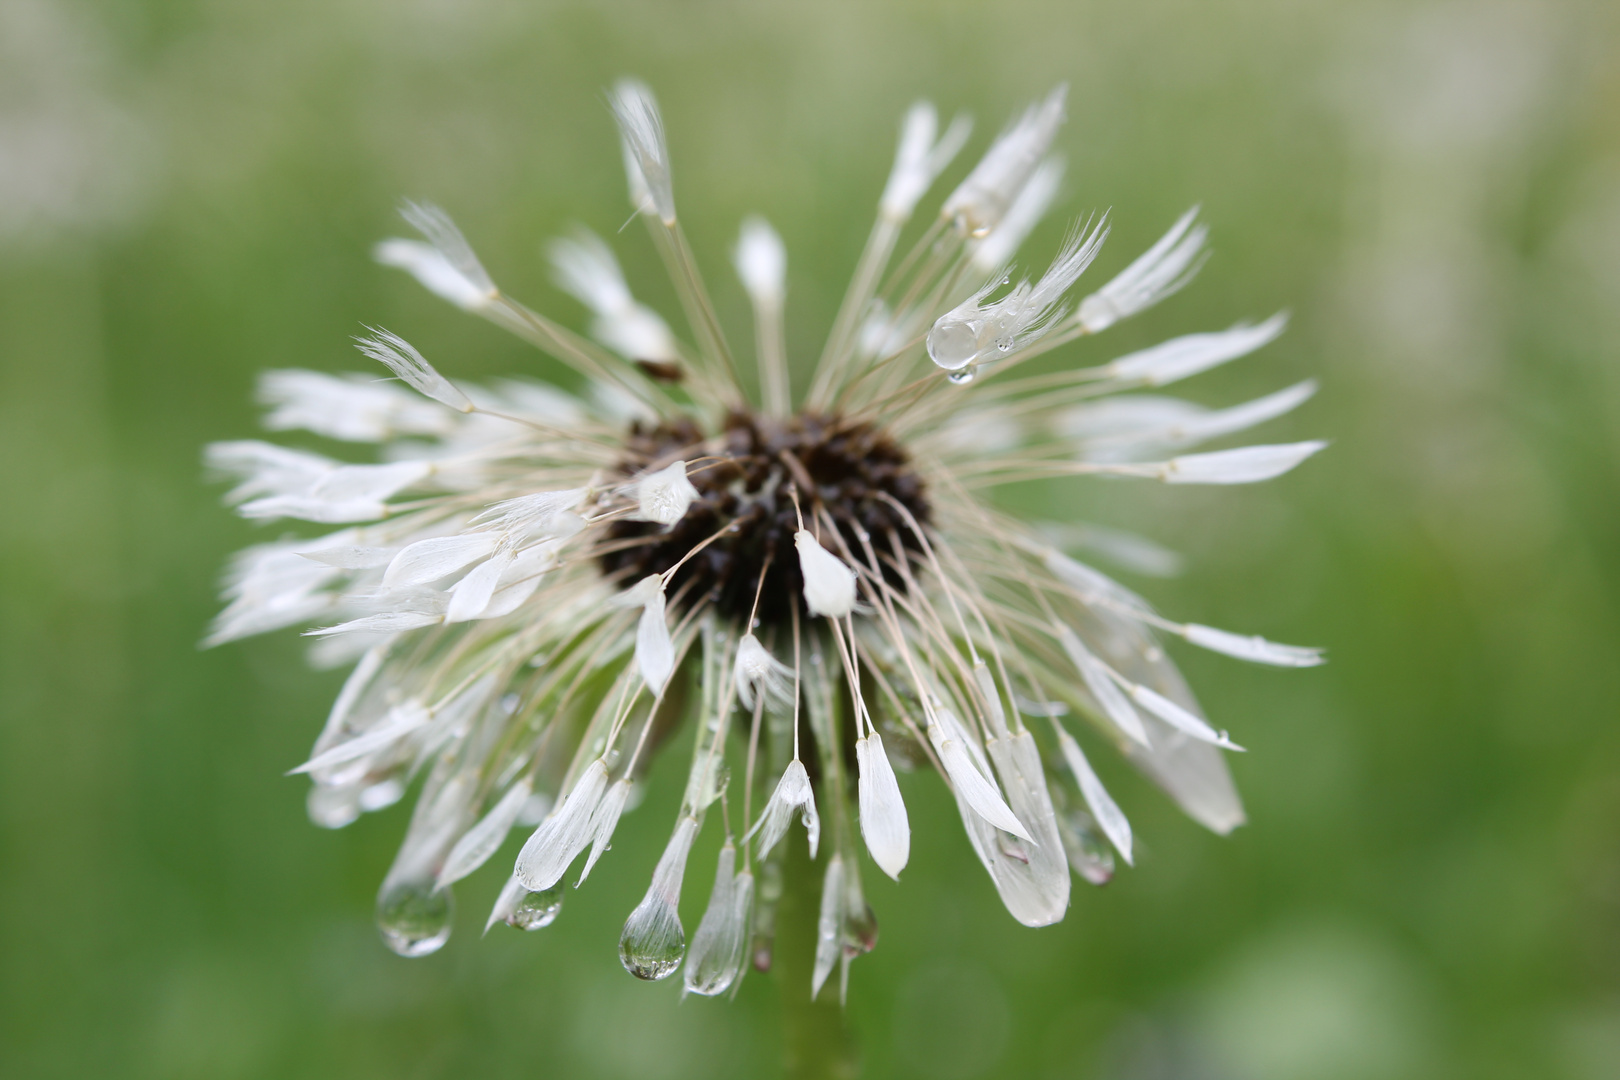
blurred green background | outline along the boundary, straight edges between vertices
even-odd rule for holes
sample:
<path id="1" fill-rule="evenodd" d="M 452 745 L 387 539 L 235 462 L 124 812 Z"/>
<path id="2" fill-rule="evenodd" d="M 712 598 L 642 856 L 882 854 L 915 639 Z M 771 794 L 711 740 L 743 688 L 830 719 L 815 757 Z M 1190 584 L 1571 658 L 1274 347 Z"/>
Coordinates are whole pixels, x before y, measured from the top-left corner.
<path id="1" fill-rule="evenodd" d="M 1033 932 L 1005 915 L 937 782 L 907 781 L 916 845 L 903 884 L 866 874 L 883 940 L 854 966 L 848 1010 L 870 1076 L 1203 1080 L 1620 1076 L 1620 9 L 1610 2 L 907 2 L 558 4 L 510 0 L 0 1 L 0 1073 L 7 1077 L 760 1077 L 776 1069 L 776 987 L 756 975 L 731 1005 L 634 982 L 615 963 L 616 933 L 656 861 L 683 765 L 666 757 L 649 804 L 549 931 L 476 933 L 500 883 L 490 867 L 463 885 L 457 934 L 439 955 L 407 962 L 383 950 L 370 923 L 374 892 L 403 830 L 403 807 L 328 833 L 304 819 L 304 782 L 280 774 L 303 758 L 341 676 L 308 671 L 291 632 L 199 653 L 222 559 L 263 533 L 230 516 L 201 477 L 200 445 L 254 433 L 253 377 L 266 366 L 364 370 L 348 339 L 366 321 L 406 334 L 453 377 L 566 372 L 367 259 L 402 195 L 437 200 L 455 215 L 507 290 L 579 327 L 582 313 L 549 285 L 538 245 L 578 220 L 610 235 L 629 214 L 603 88 L 626 72 L 649 80 L 666 110 L 682 215 L 737 338 L 747 313 L 725 255 L 745 212 L 771 217 L 790 247 L 790 338 L 800 359 L 813 355 L 868 227 L 901 110 L 917 95 L 978 116 L 978 148 L 1011 110 L 1063 79 L 1072 85 L 1062 212 L 1031 240 L 1035 260 L 1055 249 L 1065 216 L 1113 206 L 1117 226 L 1094 274 L 1113 273 L 1193 202 L 1203 202 L 1217 253 L 1193 289 L 1063 358 L 1100 360 L 1162 337 L 1291 309 L 1283 341 L 1188 388 L 1199 400 L 1226 404 L 1314 375 L 1323 392 L 1267 438 L 1331 437 L 1331 451 L 1271 486 L 1219 491 L 1077 484 L 1012 493 L 1010 501 L 1148 532 L 1188 556 L 1180 579 L 1130 582 L 1175 616 L 1329 648 L 1328 668 L 1280 672 L 1192 654 L 1183 665 L 1211 714 L 1253 751 L 1232 761 L 1252 822 L 1226 840 L 1205 834 L 1123 769 L 1105 773 L 1135 823 L 1144 854 L 1104 890 L 1078 887 L 1066 922 Z M 674 312 L 641 230 L 616 244 L 640 293 Z M 709 870 L 693 869 L 687 925 L 701 912 Z"/>

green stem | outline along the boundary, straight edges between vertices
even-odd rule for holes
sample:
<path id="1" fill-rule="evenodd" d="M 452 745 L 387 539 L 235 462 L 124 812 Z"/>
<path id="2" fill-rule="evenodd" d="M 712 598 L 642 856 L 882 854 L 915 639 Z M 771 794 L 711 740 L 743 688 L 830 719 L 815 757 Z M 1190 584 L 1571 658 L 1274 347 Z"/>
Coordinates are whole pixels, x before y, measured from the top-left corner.
<path id="1" fill-rule="evenodd" d="M 859 1056 L 832 979 L 815 1002 L 810 997 L 817 933 L 823 866 L 810 860 L 804 831 L 794 826 L 784 841 L 788 846 L 783 879 L 783 893 L 778 910 L 773 964 L 781 997 L 785 1078 L 789 1080 L 840 1080 L 859 1076 Z"/>

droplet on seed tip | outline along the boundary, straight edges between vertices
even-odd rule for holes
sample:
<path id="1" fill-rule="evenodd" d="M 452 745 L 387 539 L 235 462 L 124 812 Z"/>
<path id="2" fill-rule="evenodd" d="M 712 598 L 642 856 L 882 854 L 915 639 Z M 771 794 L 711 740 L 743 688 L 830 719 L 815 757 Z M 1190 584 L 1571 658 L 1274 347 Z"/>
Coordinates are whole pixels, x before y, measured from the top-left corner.
<path id="1" fill-rule="evenodd" d="M 376 920 L 379 931 L 388 948 L 402 957 L 413 958 L 426 956 L 439 950 L 450 938 L 454 908 L 453 895 L 450 889 L 435 890 L 430 881 L 385 882 L 377 900 Z"/>
<path id="2" fill-rule="evenodd" d="M 518 903 L 506 920 L 508 924 L 524 931 L 532 931 L 551 925 L 559 915 L 563 904 L 564 887 L 560 884 L 540 892 L 528 892 Z"/>

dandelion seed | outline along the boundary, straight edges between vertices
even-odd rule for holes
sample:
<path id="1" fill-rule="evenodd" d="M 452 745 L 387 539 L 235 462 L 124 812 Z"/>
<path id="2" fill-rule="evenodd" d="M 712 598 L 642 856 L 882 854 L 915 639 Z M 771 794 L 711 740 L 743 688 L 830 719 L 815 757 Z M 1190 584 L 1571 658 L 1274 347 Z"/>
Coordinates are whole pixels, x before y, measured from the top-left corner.
<path id="1" fill-rule="evenodd" d="M 459 839 L 439 871 L 437 885 L 441 888 L 463 878 L 477 869 L 494 854 L 515 822 L 531 791 L 530 781 L 526 777 L 512 786 L 478 823 Z"/>
<path id="2" fill-rule="evenodd" d="M 1152 471 L 1146 473 L 1171 484 L 1238 484 L 1259 482 L 1275 478 L 1291 470 L 1327 445 L 1322 441 L 1309 441 L 1295 444 L 1247 447 L 1178 457 L 1159 465 L 1144 467 Z"/>
<path id="3" fill-rule="evenodd" d="M 1075 777 L 1085 801 L 1105 834 L 1127 863 L 1132 864 L 1132 834 L 1129 822 L 1103 786 L 1078 744 L 1068 732 L 1061 727 L 1055 727 L 1061 751 Z"/>
<path id="4" fill-rule="evenodd" d="M 985 301 L 1002 283 L 996 279 L 937 320 L 928 334 L 926 345 L 929 356 L 937 366 L 947 371 L 961 371 L 985 362 L 1004 358 L 1040 339 L 1061 316 L 1060 304 L 1063 296 L 1090 264 L 1107 233 L 1101 222 L 1088 233 L 1074 233 L 1044 275 L 1034 285 L 1026 280 L 1018 283 L 1005 297 L 990 303 Z"/>
<path id="5" fill-rule="evenodd" d="M 458 411 L 471 412 L 474 407 L 466 395 L 441 375 L 407 342 L 388 331 L 376 330 L 371 338 L 359 339 L 359 347 L 362 352 L 386 366 L 411 387 L 428 397 Z"/>
<path id="6" fill-rule="evenodd" d="M 753 633 L 744 636 L 739 643 L 734 671 L 734 677 L 738 696 L 744 707 L 751 710 L 755 707 L 756 695 L 762 693 L 767 701 L 780 708 L 788 703 L 792 669 L 774 658 Z"/>
<path id="7" fill-rule="evenodd" d="M 668 362 L 679 361 L 679 351 L 673 334 L 664 320 L 652 309 L 636 301 L 609 246 L 594 233 L 580 227 L 571 237 L 552 241 L 547 248 L 556 284 L 589 308 L 596 315 L 591 326 L 591 335 L 624 357 L 633 360 Z"/>
<path id="8" fill-rule="evenodd" d="M 758 833 L 759 839 L 757 850 L 761 857 L 773 849 L 786 833 L 795 810 L 799 811 L 801 820 L 806 830 L 812 859 L 817 849 L 820 835 L 820 820 L 816 809 L 813 789 L 803 764 L 794 759 L 787 767 L 755 825 L 750 831 L 749 839 Z"/>
<path id="9" fill-rule="evenodd" d="M 734 255 L 734 262 L 739 276 L 754 304 L 763 307 L 780 307 L 785 293 L 786 253 L 780 237 L 763 218 L 755 216 L 744 220 L 740 237 Z"/>
<path id="10" fill-rule="evenodd" d="M 592 839 L 590 827 L 594 813 L 606 790 L 607 766 L 599 759 L 590 764 L 564 800 L 537 828 L 521 850 L 516 863 L 516 876 L 529 891 L 540 892 L 553 887 L 562 877 L 568 866 Z"/>
<path id="11" fill-rule="evenodd" d="M 694 936 L 686 959 L 684 991 L 705 996 L 716 996 L 731 988 L 742 972 L 753 898 L 753 875 L 747 872 L 736 873 L 736 850 L 729 839 L 719 854 L 715 881 L 705 913 Z"/>
<path id="12" fill-rule="evenodd" d="M 686 461 L 678 461 L 640 480 L 636 492 L 642 519 L 670 526 L 684 517 L 692 502 L 701 495 L 686 477 Z"/>
<path id="13" fill-rule="evenodd" d="M 386 240 L 375 248 L 374 257 L 380 263 L 406 270 L 430 291 L 466 310 L 480 311 L 488 307 L 498 295 L 495 286 L 460 231 L 445 212 L 433 205 L 407 202 L 401 211 L 406 220 L 427 238 L 427 243 L 401 239 Z"/>
<path id="14" fill-rule="evenodd" d="M 1142 311 L 1184 287 L 1196 275 L 1202 264 L 1201 254 L 1207 235 L 1206 227 L 1193 225 L 1199 210 L 1196 206 L 1181 217 L 1161 239 L 1117 276 L 1081 302 L 1077 318 L 1080 328 L 1089 333 L 1098 333 L 1120 320 Z"/>
<path id="15" fill-rule="evenodd" d="M 1039 165 L 1015 198 L 1002 220 L 981 240 L 973 247 L 970 264 L 981 275 L 991 275 L 1011 261 L 1027 236 L 1045 215 L 1055 196 L 1064 176 L 1065 164 L 1059 157 L 1049 157 Z"/>
<path id="16" fill-rule="evenodd" d="M 1026 840 L 1032 840 L 1031 834 L 1012 812 L 993 783 L 975 764 L 965 745 L 966 737 L 953 715 L 944 710 L 939 710 L 940 718 L 951 730 L 937 722 L 929 726 L 928 735 L 958 793 L 979 816 L 997 828 Z"/>
<path id="17" fill-rule="evenodd" d="M 645 193 L 634 198 L 638 204 L 644 197 L 666 224 L 674 224 L 676 217 L 670 174 L 668 149 L 665 143 L 662 120 L 656 102 L 649 88 L 637 80 L 625 79 L 617 83 L 609 101 L 619 125 L 627 162 L 632 163 Z"/>
<path id="18" fill-rule="evenodd" d="M 621 934 L 619 949 L 621 962 L 627 971 L 638 978 L 651 981 L 666 978 L 679 967 L 685 951 L 685 938 L 677 910 L 686 863 L 698 826 L 694 818 L 682 816 L 655 870 L 647 894 L 628 919 Z"/>
<path id="19" fill-rule="evenodd" d="M 649 575 L 613 601 L 617 606 L 642 607 L 642 614 L 638 623 L 634 656 L 637 667 L 649 688 L 655 693 L 662 690 L 674 668 L 674 647 L 665 618 L 665 595 L 663 579 L 658 575 Z"/>
<path id="20" fill-rule="evenodd" d="M 810 614 L 838 618 L 848 615 L 853 610 L 855 599 L 855 575 L 844 562 L 823 547 L 807 530 L 799 529 L 794 536 L 804 583 L 804 596 Z"/>
<path id="21" fill-rule="evenodd" d="M 1161 386 L 1193 376 L 1253 352 L 1276 339 L 1286 327 L 1287 315 L 1279 314 L 1258 325 L 1239 324 L 1225 331 L 1179 337 L 1117 359 L 1107 366 L 1106 371 L 1112 378 L 1121 382 L 1138 382 L 1150 386 Z"/>
<path id="22" fill-rule="evenodd" d="M 873 859 L 885 873 L 896 880 L 909 860 L 910 844 L 910 825 L 896 779 L 883 747 L 881 736 L 875 731 L 855 742 L 859 784 L 859 806 L 861 830 Z"/>
<path id="23" fill-rule="evenodd" d="M 941 215 L 971 236 L 983 236 L 993 229 L 1024 187 L 1046 153 L 1065 117 L 1064 105 L 1068 88 L 1064 85 L 1055 88 L 1042 103 L 1030 105 L 1019 119 L 1002 133 L 970 174 L 945 202 Z"/>
<path id="24" fill-rule="evenodd" d="M 790 372 L 783 328 L 787 252 L 763 219 L 746 218 L 733 260 L 753 308 L 760 391 L 741 381 L 676 211 L 663 121 L 649 89 L 627 79 L 610 92 L 633 207 L 645 216 L 697 341 L 684 345 L 662 316 L 634 297 L 608 245 L 583 228 L 549 246 L 557 284 L 585 305 L 594 344 L 501 294 L 449 216 L 429 205 L 405 207 L 423 240 L 387 239 L 375 253 L 437 294 L 544 347 L 582 378 L 579 396 L 528 381 L 457 384 L 397 335 L 375 330 L 359 347 L 396 377 L 270 371 L 258 388 L 270 428 L 375 445 L 362 462 L 243 439 L 211 446 L 204 458 L 240 514 L 288 531 L 233 558 L 206 645 L 297 625 L 313 635 L 312 661 L 355 664 L 304 764 L 311 821 L 335 829 L 420 791 L 398 853 L 377 893 L 376 924 L 390 950 L 419 957 L 443 947 L 453 924 L 455 883 L 494 859 L 512 828 L 531 827 L 487 921 L 531 931 L 558 922 L 572 864 L 583 887 L 685 723 L 693 756 L 673 833 L 620 937 L 620 963 L 640 979 L 666 979 L 685 961 L 684 993 L 735 993 L 751 934 L 756 965 L 769 966 L 786 835 L 797 818 L 823 876 L 811 992 L 876 945 L 877 923 L 863 893 L 859 844 L 895 879 L 908 865 L 912 832 L 941 826 L 903 798 L 893 763 L 930 761 L 951 793 L 968 842 L 1012 917 L 1034 927 L 1065 917 L 1073 875 L 1100 885 L 1134 857 L 1130 824 L 1063 723 L 1083 722 L 1202 826 L 1225 834 L 1245 820 L 1224 756 L 1240 748 L 1204 717 L 1160 637 L 1271 667 L 1313 667 L 1323 652 L 1164 618 L 1140 595 L 1052 545 L 1080 548 L 1142 573 L 1174 573 L 1178 558 L 1148 541 L 1086 523 L 1038 528 L 981 501 L 972 490 L 1039 476 L 1077 487 L 1122 475 L 1179 484 L 1249 484 L 1282 475 L 1324 447 L 1315 441 L 1186 452 L 1285 415 L 1315 392 L 1309 381 L 1222 409 L 1164 396 L 1157 389 L 1255 352 L 1283 332 L 1285 317 L 1172 339 L 1095 367 L 1077 357 L 1036 380 L 978 378 L 1139 313 L 1186 285 L 1204 263 L 1206 231 L 1189 212 L 1145 254 L 1075 304 L 1079 283 L 1110 232 L 1106 216 L 1075 226 L 1043 274 L 1012 275 L 1021 242 L 1054 201 L 1063 166 L 1052 146 L 1065 111 L 1062 86 L 1015 117 L 943 203 L 911 252 L 897 248 L 905 226 L 970 132 L 962 117 L 943 131 L 931 104 L 911 107 L 863 250 L 815 371 Z M 687 862 L 707 818 L 721 816 L 725 836 L 707 908 L 688 946 L 678 907 Z M 1053 720 L 1055 741 L 1030 730 L 1030 717 Z"/>
<path id="25" fill-rule="evenodd" d="M 965 116 L 956 117 L 943 135 L 936 140 L 938 118 L 934 105 L 924 100 L 913 105 L 905 116 L 895 160 L 880 202 L 880 212 L 886 219 L 899 223 L 908 221 L 917 203 L 964 145 L 971 131 L 971 121 Z"/>
<path id="26" fill-rule="evenodd" d="M 632 784 L 628 778 L 622 778 L 611 786 L 593 812 L 589 825 L 591 848 L 585 864 L 576 883 L 576 887 L 583 884 L 596 862 L 609 847 L 611 839 L 632 792 Z"/>
<path id="27" fill-rule="evenodd" d="M 1243 636 L 1196 624 L 1188 624 L 1184 629 L 1185 638 L 1195 645 L 1231 656 L 1269 665 L 1288 667 L 1308 667 L 1323 664 L 1322 649 L 1276 644 L 1257 636 Z"/>

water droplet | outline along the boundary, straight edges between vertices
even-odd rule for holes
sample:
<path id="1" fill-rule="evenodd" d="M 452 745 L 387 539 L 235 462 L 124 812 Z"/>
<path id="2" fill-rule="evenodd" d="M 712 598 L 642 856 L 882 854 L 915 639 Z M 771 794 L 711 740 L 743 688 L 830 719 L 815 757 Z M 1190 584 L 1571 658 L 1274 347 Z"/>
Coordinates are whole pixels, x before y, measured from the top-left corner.
<path id="1" fill-rule="evenodd" d="M 756 935 L 752 945 L 751 963 L 755 971 L 762 973 L 769 973 L 772 966 L 773 958 L 774 938 Z"/>
<path id="2" fill-rule="evenodd" d="M 1113 854 L 1091 815 L 1083 810 L 1076 809 L 1056 815 L 1060 836 L 1070 864 L 1074 871 L 1091 884 L 1100 886 L 1108 883 L 1114 875 L 1115 869 Z"/>
<path id="3" fill-rule="evenodd" d="M 957 385 L 965 385 L 971 383 L 976 378 L 976 368 L 970 365 L 959 370 L 951 372 L 947 376 L 950 382 Z"/>
<path id="4" fill-rule="evenodd" d="M 366 812 L 374 812 L 392 805 L 403 797 L 405 786 L 398 778 L 391 777 L 363 789 L 359 797 L 359 807 Z"/>
<path id="5" fill-rule="evenodd" d="M 352 787 L 332 787 L 318 784 L 310 788 L 306 802 L 307 812 L 312 822 L 321 827 L 331 829 L 343 828 L 358 818 L 360 811 L 358 796 Z"/>
<path id="6" fill-rule="evenodd" d="M 994 343 L 998 350 L 1004 353 L 1008 352 L 1012 349 L 1016 342 L 1015 336 L 1010 335 L 1004 335 L 996 338 Z"/>
<path id="7" fill-rule="evenodd" d="M 392 883 L 385 882 L 377 900 L 376 921 L 385 944 L 398 955 L 410 958 L 426 956 L 440 949 L 450 937 L 454 908 L 453 895 L 450 889 L 434 890 L 432 882 L 408 881 Z"/>
<path id="8" fill-rule="evenodd" d="M 930 331 L 926 339 L 926 348 L 932 361 L 938 366 L 947 370 L 957 370 L 970 363 L 980 348 L 975 328 L 964 321 L 941 319 Z"/>
<path id="9" fill-rule="evenodd" d="M 564 887 L 560 884 L 541 892 L 528 892 L 518 903 L 506 920 L 508 924 L 524 931 L 536 930 L 551 925 L 560 914 L 564 896 Z"/>
<path id="10" fill-rule="evenodd" d="M 847 954 L 852 947 L 857 950 L 856 955 L 862 952 L 870 952 L 875 948 L 878 937 L 878 924 L 875 914 L 868 904 L 863 902 L 859 911 L 854 911 L 847 914 L 844 929 L 844 940 Z"/>
<path id="11" fill-rule="evenodd" d="M 628 972 L 640 979 L 654 981 L 666 978 L 677 970 L 685 954 L 685 936 L 673 905 L 660 903 L 649 909 L 645 900 L 627 922 L 621 937 L 619 950 L 621 963 Z"/>

